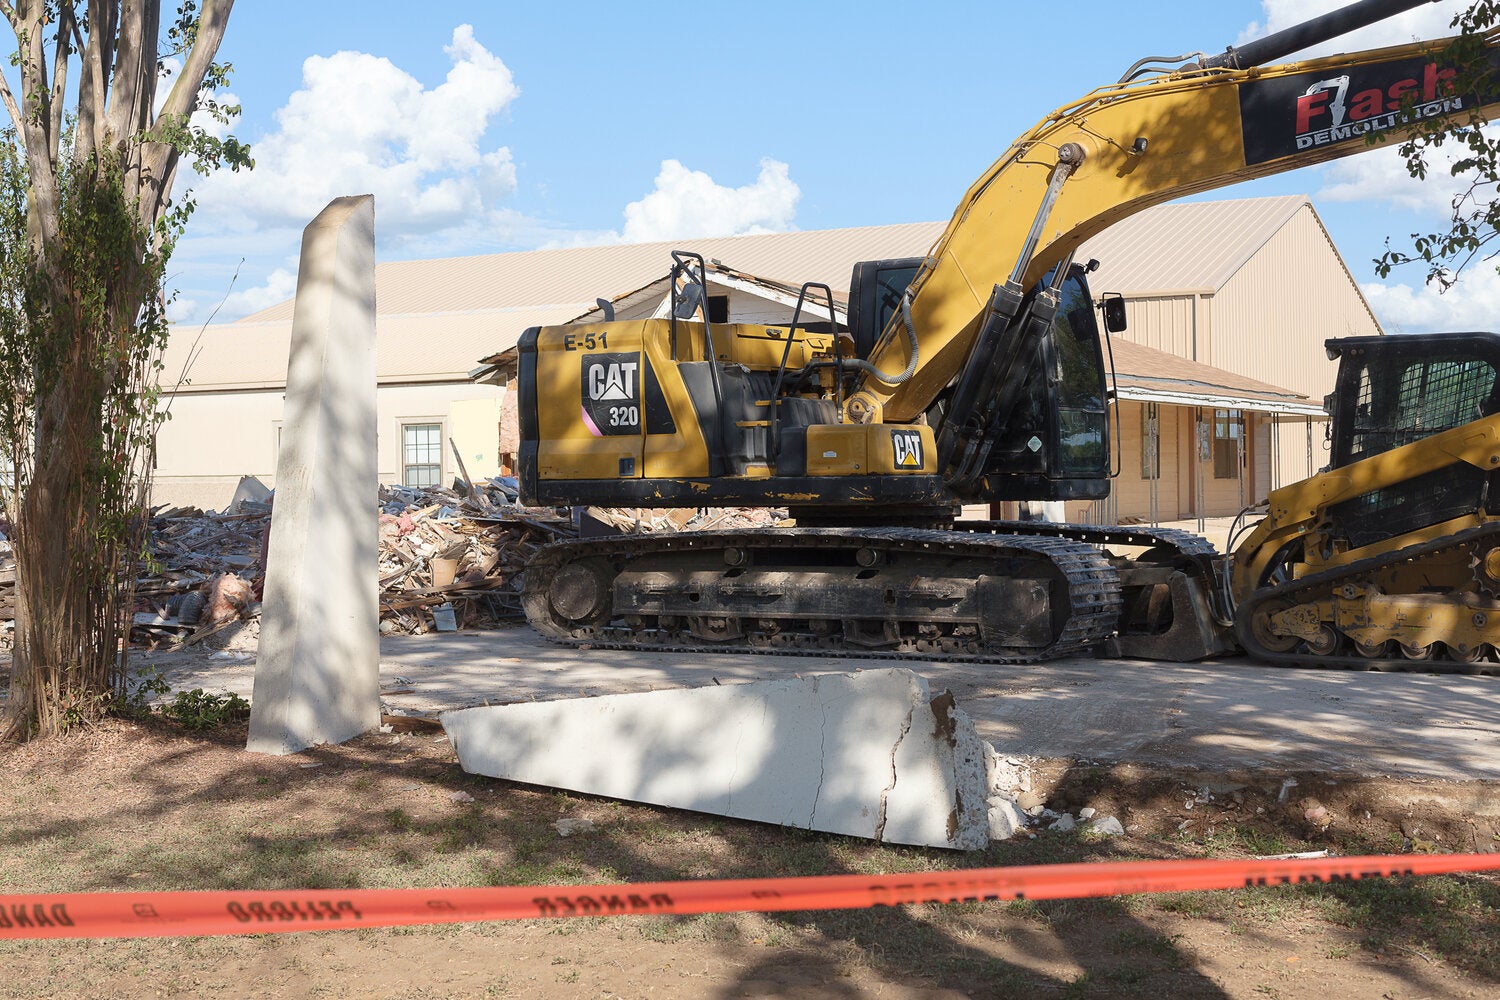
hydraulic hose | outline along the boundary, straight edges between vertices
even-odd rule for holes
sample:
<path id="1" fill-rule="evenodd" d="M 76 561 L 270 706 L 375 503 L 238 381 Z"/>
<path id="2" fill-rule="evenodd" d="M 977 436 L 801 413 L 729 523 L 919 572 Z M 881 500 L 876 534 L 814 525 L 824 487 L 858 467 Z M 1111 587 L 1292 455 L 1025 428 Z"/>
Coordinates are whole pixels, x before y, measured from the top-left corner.
<path id="1" fill-rule="evenodd" d="M 905 370 L 895 375 L 888 375 L 872 364 L 862 359 L 850 359 L 844 362 L 847 366 L 863 372 L 883 384 L 891 386 L 899 385 L 910 379 L 915 372 L 918 364 L 919 354 L 918 342 L 910 312 L 911 294 L 909 287 L 901 298 L 901 310 L 909 344 L 909 359 Z"/>

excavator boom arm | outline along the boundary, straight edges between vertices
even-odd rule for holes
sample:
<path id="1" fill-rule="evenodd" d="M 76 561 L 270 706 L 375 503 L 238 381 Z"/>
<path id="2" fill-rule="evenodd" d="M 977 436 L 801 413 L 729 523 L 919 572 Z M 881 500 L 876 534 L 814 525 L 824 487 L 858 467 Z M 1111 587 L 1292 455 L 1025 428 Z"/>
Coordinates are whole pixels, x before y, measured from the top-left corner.
<path id="1" fill-rule="evenodd" d="M 1448 39 L 1244 70 L 1191 68 L 1102 88 L 1053 113 L 1021 137 L 968 190 L 910 288 L 910 331 L 898 313 L 874 348 L 869 362 L 877 371 L 899 372 L 908 366 L 913 342 L 920 358 L 911 377 L 895 386 L 866 375 L 850 394 L 848 412 L 857 420 L 896 423 L 916 420 L 954 379 L 972 352 L 996 286 L 1028 288 L 1088 239 L 1126 216 L 1171 199 L 1364 151 L 1387 137 L 1404 137 L 1408 122 L 1438 115 L 1486 115 L 1500 103 L 1500 94 L 1459 93 L 1452 88 L 1457 72 L 1441 60 Z M 1500 45 L 1499 31 L 1486 38 L 1492 57 Z"/>

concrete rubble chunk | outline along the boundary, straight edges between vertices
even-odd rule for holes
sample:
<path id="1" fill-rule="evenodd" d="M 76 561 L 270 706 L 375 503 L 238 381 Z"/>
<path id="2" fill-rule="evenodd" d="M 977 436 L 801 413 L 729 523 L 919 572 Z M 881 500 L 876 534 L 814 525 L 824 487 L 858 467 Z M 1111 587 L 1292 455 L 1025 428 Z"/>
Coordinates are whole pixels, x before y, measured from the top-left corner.
<path id="1" fill-rule="evenodd" d="M 925 680 L 909 670 L 897 668 L 568 700 L 481 707 L 443 713 L 441 718 L 466 772 L 615 798 L 896 843 L 959 849 L 982 849 L 990 833 L 989 764 L 992 752 L 948 691 L 933 697 Z"/>
<path id="2" fill-rule="evenodd" d="M 1127 831 L 1115 816 L 1111 815 L 1094 821 L 1090 825 L 1090 830 L 1104 836 L 1121 836 Z"/>
<path id="3" fill-rule="evenodd" d="M 1000 795 L 992 795 L 988 801 L 989 836 L 993 840 L 1008 840 L 1027 827 L 1027 816 L 1016 804 L 1013 800 Z"/>

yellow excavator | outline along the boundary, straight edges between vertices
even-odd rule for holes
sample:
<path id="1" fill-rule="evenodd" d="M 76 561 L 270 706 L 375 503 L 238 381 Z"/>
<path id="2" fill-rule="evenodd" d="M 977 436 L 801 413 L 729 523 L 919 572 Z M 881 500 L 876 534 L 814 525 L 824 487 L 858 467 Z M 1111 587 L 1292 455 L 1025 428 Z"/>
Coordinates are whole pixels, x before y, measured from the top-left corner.
<path id="1" fill-rule="evenodd" d="M 1458 92 L 1437 41 L 1277 65 L 1267 63 L 1427 0 L 1364 0 L 1322 17 L 1213 57 L 1137 63 L 1121 80 L 1053 113 L 1021 137 L 971 187 L 927 256 L 856 264 L 843 325 L 828 286 L 804 285 L 790 324 L 760 325 L 712 321 L 705 302 L 708 265 L 698 254 L 674 252 L 667 316 L 531 329 L 519 341 L 520 480 L 523 500 L 537 505 L 786 507 L 797 527 L 576 539 L 547 546 L 527 565 L 522 600 L 530 623 L 551 638 L 599 647 L 736 649 L 1025 661 L 1107 649 L 1125 656 L 1189 660 L 1231 651 L 1235 646 L 1234 592 L 1260 655 L 1316 656 L 1330 641 L 1303 621 L 1302 590 L 1263 596 L 1299 576 L 1320 540 L 1288 513 L 1274 559 L 1252 554 L 1248 592 L 1224 587 L 1222 557 L 1196 535 L 1159 529 L 953 520 L 959 504 L 1002 500 L 1095 499 L 1108 495 L 1111 459 L 1101 316 L 1108 332 L 1124 330 L 1124 300 L 1107 295 L 1097 308 L 1086 278 L 1093 265 L 1072 260 L 1081 242 L 1135 211 L 1181 196 L 1366 150 L 1381 132 L 1400 137 L 1411 118 L 1493 108 L 1495 96 Z"/>

